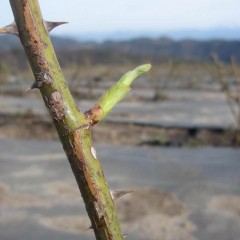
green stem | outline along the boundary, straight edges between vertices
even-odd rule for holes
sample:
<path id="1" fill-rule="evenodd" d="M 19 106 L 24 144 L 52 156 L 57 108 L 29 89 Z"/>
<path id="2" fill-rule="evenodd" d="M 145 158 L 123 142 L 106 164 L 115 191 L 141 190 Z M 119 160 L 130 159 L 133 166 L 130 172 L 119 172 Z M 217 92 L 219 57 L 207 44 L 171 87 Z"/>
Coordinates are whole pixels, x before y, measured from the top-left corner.
<path id="1" fill-rule="evenodd" d="M 42 18 L 40 8 L 37 0 L 10 0 L 16 23 L 19 36 L 28 58 L 36 81 L 33 85 L 33 87 L 39 88 L 46 106 L 51 114 L 55 126 L 57 130 L 64 149 L 70 163 L 86 206 L 86 209 L 90 218 L 95 234 L 97 240 L 121 240 L 123 239 L 118 220 L 115 205 L 104 177 L 100 163 L 95 154 L 91 138 L 91 130 L 88 125 L 88 121 L 83 113 L 76 106 L 65 81 L 48 34 L 48 28 Z"/>

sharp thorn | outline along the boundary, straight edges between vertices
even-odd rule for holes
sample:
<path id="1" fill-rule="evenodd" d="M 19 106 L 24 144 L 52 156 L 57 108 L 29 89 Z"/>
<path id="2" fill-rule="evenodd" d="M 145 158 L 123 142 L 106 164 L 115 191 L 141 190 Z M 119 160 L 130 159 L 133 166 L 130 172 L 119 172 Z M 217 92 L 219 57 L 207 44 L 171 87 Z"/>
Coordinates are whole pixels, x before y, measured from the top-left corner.
<path id="1" fill-rule="evenodd" d="M 28 93 L 30 91 L 34 89 L 38 89 L 37 83 L 35 82 L 30 86 L 32 87 L 28 88 L 24 91 L 22 95 L 24 95 Z"/>
<path id="2" fill-rule="evenodd" d="M 53 29 L 58 26 L 64 24 L 69 23 L 67 22 L 54 22 L 46 21 L 44 20 L 43 22 L 46 30 L 48 33 Z"/>
<path id="3" fill-rule="evenodd" d="M 93 228 L 91 225 L 86 231 L 92 230 Z"/>
<path id="4" fill-rule="evenodd" d="M 127 190 L 123 191 L 125 190 L 121 191 L 114 191 L 110 190 L 111 195 L 113 200 L 115 201 L 121 197 L 129 193 L 135 192 L 137 190 Z"/>
<path id="5" fill-rule="evenodd" d="M 13 23 L 2 28 L 0 28 L 0 34 L 12 34 L 18 36 L 19 36 L 18 30 L 16 25 L 14 21 Z"/>
<path id="6" fill-rule="evenodd" d="M 30 90 L 36 89 L 40 88 L 38 86 L 38 84 L 35 80 L 31 86 Z"/>

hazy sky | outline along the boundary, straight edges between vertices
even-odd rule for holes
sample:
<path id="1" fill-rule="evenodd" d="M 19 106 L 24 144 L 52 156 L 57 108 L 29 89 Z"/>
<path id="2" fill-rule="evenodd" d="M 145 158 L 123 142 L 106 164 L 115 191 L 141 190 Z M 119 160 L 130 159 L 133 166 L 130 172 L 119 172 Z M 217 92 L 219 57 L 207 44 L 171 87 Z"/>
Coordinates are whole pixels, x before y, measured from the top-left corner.
<path id="1" fill-rule="evenodd" d="M 225 27 L 240 27 L 240 0 L 177 0 L 100 0 L 88 1 L 76 0 L 39 0 L 40 5 L 45 19 L 51 20 L 68 21 L 70 24 L 57 28 L 54 32 L 60 34 L 73 34 L 93 32 L 134 31 L 158 30 L 157 31 L 184 29 L 197 29 Z M 1 0 L 0 6 L 2 11 L 0 17 L 0 25 L 3 26 L 11 22 L 13 18 L 8 0 Z"/>

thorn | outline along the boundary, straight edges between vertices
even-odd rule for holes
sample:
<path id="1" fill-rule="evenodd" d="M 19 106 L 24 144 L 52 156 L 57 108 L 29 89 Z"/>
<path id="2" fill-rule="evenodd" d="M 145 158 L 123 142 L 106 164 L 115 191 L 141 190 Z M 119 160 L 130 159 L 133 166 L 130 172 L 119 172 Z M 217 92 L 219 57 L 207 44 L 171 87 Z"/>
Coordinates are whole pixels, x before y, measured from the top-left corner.
<path id="1" fill-rule="evenodd" d="M 31 87 L 26 89 L 23 93 L 22 95 L 24 95 L 28 93 L 30 91 L 36 89 L 38 89 L 37 82 L 34 82 L 31 86 Z"/>
<path id="2" fill-rule="evenodd" d="M 43 20 L 44 26 L 47 32 L 49 33 L 51 30 L 60 25 L 68 23 L 69 22 L 52 22 Z"/>
<path id="3" fill-rule="evenodd" d="M 11 34 L 19 36 L 19 35 L 16 23 L 15 24 L 15 20 L 13 23 L 2 28 L 0 28 L 0 34 Z"/>
<path id="4" fill-rule="evenodd" d="M 92 230 L 93 229 L 92 224 L 86 231 Z"/>
<path id="5" fill-rule="evenodd" d="M 36 89 L 40 88 L 38 86 L 38 84 L 35 80 L 31 86 L 30 90 Z"/>
<path id="6" fill-rule="evenodd" d="M 112 198 L 114 201 L 125 195 L 129 193 L 135 192 L 137 190 L 134 190 L 130 189 L 132 190 L 120 191 L 114 191 L 110 190 L 110 191 Z"/>

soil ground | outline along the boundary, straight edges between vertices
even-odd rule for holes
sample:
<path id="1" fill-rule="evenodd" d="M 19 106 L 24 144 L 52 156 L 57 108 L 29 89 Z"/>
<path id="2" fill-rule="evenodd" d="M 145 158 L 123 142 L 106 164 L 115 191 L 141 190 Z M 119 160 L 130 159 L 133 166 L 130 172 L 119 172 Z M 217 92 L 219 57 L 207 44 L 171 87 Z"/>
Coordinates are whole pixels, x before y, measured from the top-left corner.
<path id="1" fill-rule="evenodd" d="M 135 189 L 136 192 L 125 196 L 117 202 L 118 211 L 124 233 L 128 234 L 128 239 L 139 240 L 192 240 L 213 239 L 224 240 L 229 239 L 238 240 L 240 233 L 240 222 L 239 211 L 240 196 L 239 179 L 240 173 L 239 150 L 230 148 L 160 148 L 127 146 L 123 145 L 95 144 L 97 154 L 101 160 L 105 174 L 111 189 L 119 190 L 126 189 Z M 26 140 L 0 139 L 1 162 L 0 175 L 0 239 L 7 240 L 20 239 L 39 240 L 44 238 L 49 239 L 89 240 L 94 238 L 92 232 L 88 229 L 90 224 L 84 209 L 84 205 L 67 161 L 59 142 L 50 140 Z"/>

